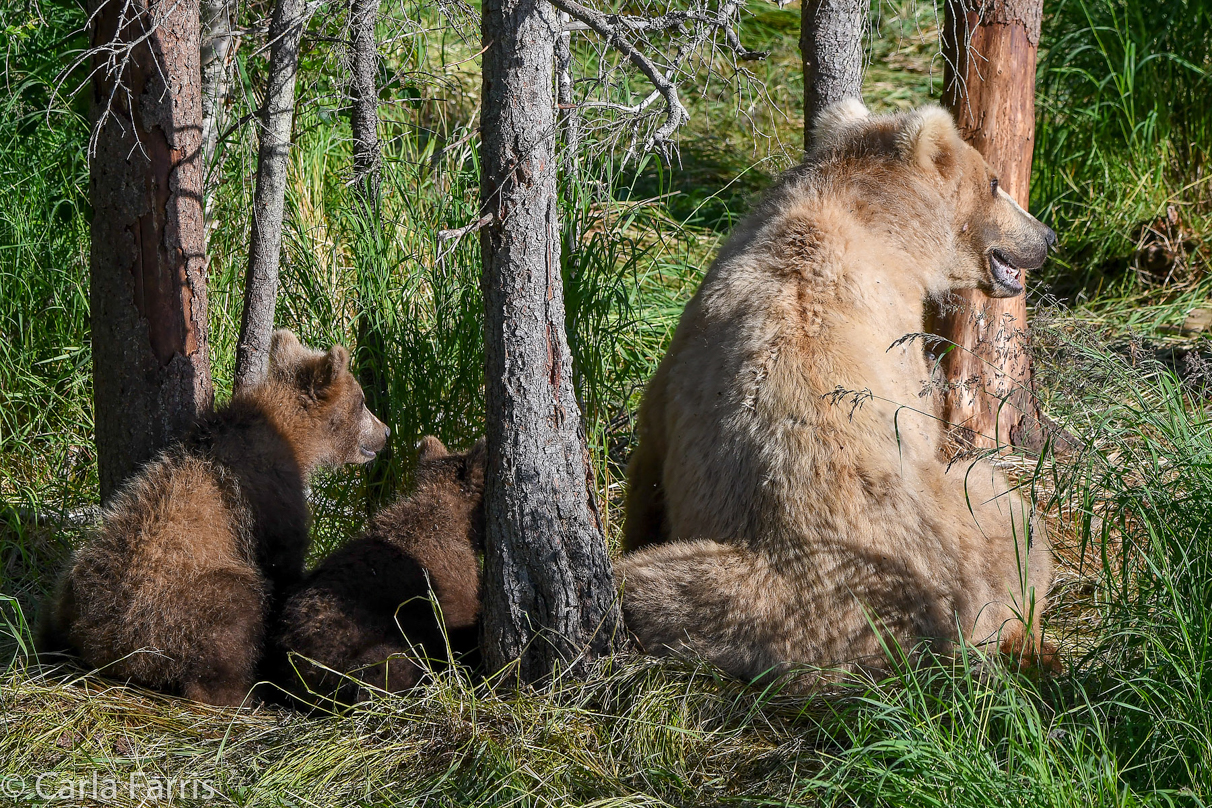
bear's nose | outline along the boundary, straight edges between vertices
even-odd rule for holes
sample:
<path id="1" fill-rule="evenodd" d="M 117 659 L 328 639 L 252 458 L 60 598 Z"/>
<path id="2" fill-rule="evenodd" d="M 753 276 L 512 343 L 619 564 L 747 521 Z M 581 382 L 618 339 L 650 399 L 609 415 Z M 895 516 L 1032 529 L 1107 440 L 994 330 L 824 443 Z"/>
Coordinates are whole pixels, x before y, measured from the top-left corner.
<path id="1" fill-rule="evenodd" d="M 1058 238 L 1055 231 L 1045 225 L 1045 238 L 1048 246 L 1051 247 L 1057 243 Z"/>
<path id="2" fill-rule="evenodd" d="M 388 438 L 389 438 L 391 433 L 390 427 L 385 424 L 384 423 L 385 436 L 383 437 Z"/>

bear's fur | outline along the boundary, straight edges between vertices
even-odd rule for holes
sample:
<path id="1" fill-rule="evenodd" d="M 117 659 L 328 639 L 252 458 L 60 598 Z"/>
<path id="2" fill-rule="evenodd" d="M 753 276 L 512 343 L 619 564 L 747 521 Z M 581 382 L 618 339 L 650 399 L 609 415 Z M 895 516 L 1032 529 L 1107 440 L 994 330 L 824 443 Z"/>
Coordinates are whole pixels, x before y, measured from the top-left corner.
<path id="1" fill-rule="evenodd" d="M 415 476 L 415 491 L 374 516 L 364 535 L 336 551 L 309 575 L 300 589 L 286 602 L 276 640 L 274 680 L 302 696 L 319 696 L 347 704 L 368 698 L 369 688 L 399 693 L 415 685 L 424 671 L 417 658 L 440 662 L 447 657 L 447 640 L 455 656 L 471 652 L 478 643 L 478 621 L 480 606 L 480 562 L 484 525 L 483 496 L 487 452 L 482 438 L 469 452 L 452 455 L 436 437 L 422 439 Z"/>
<path id="2" fill-rule="evenodd" d="M 40 644 L 43 651 L 74 653 L 109 676 L 217 705 L 241 705 L 250 689 L 262 649 L 265 623 L 275 601 L 302 578 L 310 515 L 304 498 L 308 477 L 317 466 L 368 462 L 385 444 L 389 430 L 365 407 L 362 390 L 348 369 L 349 353 L 338 345 L 325 353 L 304 348 L 290 331 L 276 331 L 272 338 L 269 380 L 255 388 L 237 393 L 226 406 L 201 416 L 189 432 L 126 483 L 105 512 L 100 530 L 73 556 L 44 618 Z"/>
<path id="3" fill-rule="evenodd" d="M 922 639 L 945 652 L 960 633 L 971 643 L 1014 651 L 1038 646 L 1042 610 L 1052 577 L 1049 543 L 1023 497 L 989 461 L 946 465 L 941 429 L 925 392 L 930 374 L 920 345 L 902 338 L 922 329 L 925 298 L 972 287 L 998 297 L 1022 293 L 1022 272 L 1040 267 L 1056 236 L 1006 196 L 979 153 L 962 141 L 949 114 L 937 107 L 873 118 L 857 100 L 828 108 L 815 129 L 815 147 L 803 164 L 786 172 L 730 237 L 683 314 L 667 354 L 646 390 L 638 418 L 639 443 L 629 466 L 624 548 L 633 552 L 620 563 L 625 619 L 643 647 L 654 654 L 690 653 L 710 660 L 746 680 L 798 666 L 837 667 L 829 676 L 886 661 L 880 638 L 908 650 Z"/>

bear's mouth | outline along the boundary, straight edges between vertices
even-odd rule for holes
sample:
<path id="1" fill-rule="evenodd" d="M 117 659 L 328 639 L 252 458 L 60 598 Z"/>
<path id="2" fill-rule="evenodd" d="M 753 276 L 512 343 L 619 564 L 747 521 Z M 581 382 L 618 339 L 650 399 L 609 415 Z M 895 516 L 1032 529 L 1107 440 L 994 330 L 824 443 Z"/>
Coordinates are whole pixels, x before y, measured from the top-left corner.
<path id="1" fill-rule="evenodd" d="M 1007 297 L 1015 296 L 1023 292 L 1024 288 L 1022 281 L 1022 270 L 1016 267 L 1008 256 L 1000 250 L 995 248 L 989 252 L 988 257 L 992 279 L 997 290 Z"/>
<path id="2" fill-rule="evenodd" d="M 362 457 L 367 460 L 371 460 L 375 458 L 377 453 L 364 445 L 360 445 L 359 450 Z"/>

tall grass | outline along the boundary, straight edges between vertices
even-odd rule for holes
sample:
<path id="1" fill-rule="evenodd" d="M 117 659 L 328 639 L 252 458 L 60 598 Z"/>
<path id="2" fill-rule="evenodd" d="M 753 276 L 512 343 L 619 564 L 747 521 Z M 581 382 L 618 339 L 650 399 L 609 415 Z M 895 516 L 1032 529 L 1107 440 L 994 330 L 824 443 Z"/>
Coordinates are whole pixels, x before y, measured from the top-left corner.
<path id="1" fill-rule="evenodd" d="M 1212 4 L 1204 0 L 1061 0 L 1047 8 L 1041 46 L 1033 208 L 1055 224 L 1066 252 L 1069 288 L 1129 287 L 1140 279 L 1125 272 L 1140 241 L 1140 226 L 1164 214 L 1168 204 L 1176 204 L 1191 230 L 1206 230 L 1212 206 L 1208 159 L 1212 151 L 1212 107 L 1206 102 L 1212 90 Z M 1205 243 L 1193 261 L 1201 275 L 1206 271 L 1211 255 Z"/>

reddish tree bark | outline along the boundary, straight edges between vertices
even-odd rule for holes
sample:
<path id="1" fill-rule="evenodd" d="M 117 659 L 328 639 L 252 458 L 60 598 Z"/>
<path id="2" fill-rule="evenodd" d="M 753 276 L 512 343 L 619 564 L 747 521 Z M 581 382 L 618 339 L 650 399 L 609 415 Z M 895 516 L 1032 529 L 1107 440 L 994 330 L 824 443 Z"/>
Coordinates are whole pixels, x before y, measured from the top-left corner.
<path id="1" fill-rule="evenodd" d="M 94 49 L 91 105 L 94 131 L 90 165 L 91 236 L 90 293 L 94 373 L 94 412 L 102 501 L 107 501 L 121 484 L 213 401 L 207 340 L 207 310 L 202 195 L 200 33 L 199 0 L 103 0 L 90 4 L 90 39 Z"/>
<path id="2" fill-rule="evenodd" d="M 944 30 L 944 104 L 952 111 L 964 139 L 979 150 L 999 177 L 1000 186 L 1027 209 L 1034 138 L 1034 106 L 1036 63 L 1043 0 L 947 0 Z M 1037 448 L 1041 442 L 1038 411 L 1031 390 L 1031 364 L 1026 340 L 1027 316 L 1025 296 L 994 300 L 975 290 L 963 292 L 936 314 L 931 330 L 958 345 L 944 356 L 942 364 L 948 385 L 942 411 L 958 441 L 979 447 L 1012 444 Z"/>

